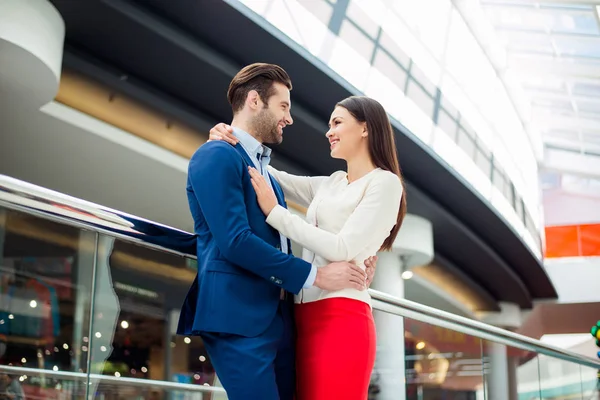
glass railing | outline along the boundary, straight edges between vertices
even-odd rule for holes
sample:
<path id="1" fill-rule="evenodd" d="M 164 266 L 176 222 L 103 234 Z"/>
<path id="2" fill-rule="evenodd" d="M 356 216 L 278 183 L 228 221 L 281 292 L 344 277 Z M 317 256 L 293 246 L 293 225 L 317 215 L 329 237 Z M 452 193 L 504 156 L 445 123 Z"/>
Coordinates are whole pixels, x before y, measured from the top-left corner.
<path id="1" fill-rule="evenodd" d="M 226 399 L 202 340 L 198 337 L 184 337 L 174 334 L 181 304 L 196 274 L 195 237 L 190 234 L 0 175 L 0 394 L 21 392 L 28 399 Z M 475 321 L 371 290 L 378 333 L 378 354 L 372 379 L 370 399 L 588 399 L 597 394 L 597 372 L 600 366 L 596 360 L 546 345 L 541 342 Z M 254 398 L 249 387 L 248 399 Z"/>

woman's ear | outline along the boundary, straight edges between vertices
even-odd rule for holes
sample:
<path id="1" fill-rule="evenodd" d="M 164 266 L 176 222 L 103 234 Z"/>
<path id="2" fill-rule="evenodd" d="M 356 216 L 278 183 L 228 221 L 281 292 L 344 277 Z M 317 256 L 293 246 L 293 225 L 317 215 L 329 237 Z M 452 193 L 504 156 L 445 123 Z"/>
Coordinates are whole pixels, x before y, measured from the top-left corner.
<path id="1" fill-rule="evenodd" d="M 365 138 L 368 136 L 368 132 L 366 124 L 367 123 L 363 124 L 363 130 L 361 135 L 364 139 Z"/>

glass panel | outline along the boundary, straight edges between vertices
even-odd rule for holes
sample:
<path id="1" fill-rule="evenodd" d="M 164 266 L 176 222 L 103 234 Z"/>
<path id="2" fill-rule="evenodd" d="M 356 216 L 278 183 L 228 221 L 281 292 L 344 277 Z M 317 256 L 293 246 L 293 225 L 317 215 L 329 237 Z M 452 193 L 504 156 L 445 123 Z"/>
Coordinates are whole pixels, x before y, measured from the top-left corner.
<path id="1" fill-rule="evenodd" d="M 539 355 L 540 384 L 541 394 L 541 398 L 545 400 L 572 399 L 579 399 L 583 400 L 582 393 L 582 386 L 580 365 L 544 355 Z"/>
<path id="2" fill-rule="evenodd" d="M 536 34 L 517 32 L 512 32 L 508 31 L 503 33 L 502 36 L 508 40 L 508 50 L 518 52 L 526 52 L 548 54 L 555 54 L 550 35 L 544 34 Z"/>
<path id="3" fill-rule="evenodd" d="M 447 111 L 449 115 L 458 120 L 459 116 L 459 115 L 458 111 L 446 96 L 442 94 L 440 102 L 441 102 L 441 106 Z"/>
<path id="4" fill-rule="evenodd" d="M 134 381 L 126 381 L 125 380 L 106 377 L 99 381 L 93 378 L 91 380 L 91 384 L 96 387 L 96 394 L 94 398 L 106 400 L 184 400 L 226 400 L 227 396 L 222 389 L 210 387 L 200 387 L 193 385 L 185 384 L 188 382 L 180 382 L 180 387 L 176 388 L 164 388 L 159 381 L 155 384 L 142 383 Z"/>
<path id="5" fill-rule="evenodd" d="M 46 370 L 4 366 L 0 366 L 0 399 L 5 400 L 35 400 L 39 399 L 54 400 L 64 399 L 75 400 L 82 400 L 86 399 L 86 394 L 88 375 L 83 373 L 69 373 L 68 376 L 63 376 L 64 372 L 55 372 L 51 370 Z"/>
<path id="6" fill-rule="evenodd" d="M 376 54 L 373 64 L 381 73 L 391 80 L 403 91 L 406 84 L 407 74 L 405 70 L 401 68 L 397 61 L 396 61 L 383 51 L 379 49 Z"/>
<path id="7" fill-rule="evenodd" d="M 525 224 L 526 228 L 534 238 L 539 239 L 540 234 L 539 233 L 536 228 L 533 220 L 530 213 L 526 210 L 525 211 Z"/>
<path id="8" fill-rule="evenodd" d="M 523 202 L 520 196 L 516 196 L 515 210 L 520 220 L 524 222 L 524 209 Z"/>
<path id="9" fill-rule="evenodd" d="M 578 110 L 582 112 L 583 113 L 600 113 L 600 103 L 597 102 L 599 101 L 594 101 L 594 102 L 578 100 L 576 103 Z"/>
<path id="10" fill-rule="evenodd" d="M 436 85 L 429 80 L 429 79 L 419 67 L 416 63 L 413 63 L 411 67 L 410 72 L 413 78 L 423 86 L 423 87 L 432 97 L 435 96 L 436 90 L 437 89 Z"/>
<path id="11" fill-rule="evenodd" d="M 481 339 L 448 329 L 405 318 L 406 380 L 407 400 L 434 399 L 475 399 L 483 390 L 483 373 Z"/>
<path id="12" fill-rule="evenodd" d="M 505 192 L 505 187 L 508 183 L 507 179 L 504 173 L 500 167 L 496 164 L 494 164 L 493 178 L 493 182 L 496 187 L 503 193 Z"/>
<path id="13" fill-rule="evenodd" d="M 590 400 L 600 398 L 600 373 L 597 369 L 585 366 L 580 366 L 581 382 L 582 398 L 586 400 Z"/>
<path id="14" fill-rule="evenodd" d="M 375 44 L 373 40 L 369 38 L 355 26 L 355 24 L 348 20 L 345 20 L 342 25 L 339 35 L 344 41 L 361 55 L 366 60 L 370 62 Z"/>
<path id="15" fill-rule="evenodd" d="M 0 365 L 66 372 L 88 372 L 87 344 L 85 340 L 89 334 L 89 320 L 96 234 L 19 212 L 0 208 Z M 25 391 L 59 390 L 61 380 L 34 378 L 32 374 L 21 383 Z M 76 394 L 83 390 L 76 381 L 66 385 Z"/>
<path id="16" fill-rule="evenodd" d="M 346 13 L 347 18 L 351 19 L 353 22 L 374 39 L 376 38 L 379 30 L 379 25 L 372 20 L 361 8 L 355 1 L 350 1 Z"/>
<path id="17" fill-rule="evenodd" d="M 550 98 L 537 97 L 532 100 L 532 105 L 540 107 L 547 107 L 551 109 L 554 109 L 567 111 L 571 111 L 573 110 L 571 102 L 568 100 L 557 100 Z"/>
<path id="18" fill-rule="evenodd" d="M 460 128 L 459 130 L 457 144 L 463 149 L 470 159 L 474 159 L 475 155 L 475 144 L 474 140 L 470 135 L 466 133 L 464 129 Z"/>
<path id="19" fill-rule="evenodd" d="M 478 146 L 475 152 L 475 161 L 478 166 L 487 177 L 491 177 L 491 161 L 489 157 L 485 154 L 481 150 Z"/>
<path id="20" fill-rule="evenodd" d="M 538 357 L 536 353 L 488 341 L 483 341 L 483 355 L 485 370 L 485 398 L 491 400 L 541 399 L 539 381 L 539 370 Z"/>
<path id="21" fill-rule="evenodd" d="M 410 58 L 401 48 L 397 43 L 389 34 L 384 31 L 382 31 L 379 42 L 379 45 L 390 53 L 392 57 L 398 61 L 406 70 L 409 64 Z"/>
<path id="22" fill-rule="evenodd" d="M 407 96 L 428 116 L 432 119 L 435 105 L 434 100 L 421 86 L 411 79 L 409 82 L 407 90 Z"/>
<path id="23" fill-rule="evenodd" d="M 456 141 L 456 134 L 458 127 L 458 123 L 448 115 L 444 109 L 440 109 L 438 115 L 438 119 L 437 123 L 439 127 L 451 137 Z"/>
<path id="24" fill-rule="evenodd" d="M 188 338 L 175 335 L 181 305 L 196 274 L 195 263 L 185 258 L 101 235 L 99 239 L 92 331 L 90 342 L 92 372 L 110 377 L 161 380 L 211 386 L 218 384 L 212 365 L 200 338 Z M 97 393 L 103 390 L 102 385 L 92 384 L 89 389 Z"/>
<path id="25" fill-rule="evenodd" d="M 557 93 L 568 95 L 568 91 L 564 78 L 555 76 L 549 76 L 546 75 L 542 76 L 533 76 L 527 77 L 522 80 L 523 87 L 531 90 L 535 94 L 541 91 Z"/>
<path id="26" fill-rule="evenodd" d="M 506 186 L 505 187 L 504 195 L 513 209 L 515 208 L 515 203 L 514 194 L 515 190 L 514 189 L 514 185 L 512 182 L 508 181 Z"/>
<path id="27" fill-rule="evenodd" d="M 297 0 L 299 4 L 305 8 L 312 14 L 320 21 L 327 26 L 329 24 L 331 17 L 333 13 L 333 9 L 331 5 L 324 0 Z"/>
<path id="28" fill-rule="evenodd" d="M 378 310 L 373 312 L 377 330 L 377 356 L 371 382 L 369 399 L 405 399 L 410 400 L 433 399 L 477 399 L 483 391 L 483 374 L 481 346 L 481 339 L 429 324 L 391 314 Z M 401 361 L 404 353 L 404 362 Z"/>
<path id="29" fill-rule="evenodd" d="M 575 83 L 573 86 L 572 91 L 574 95 L 591 96 L 596 97 L 600 97 L 600 84 L 590 83 Z"/>
<path id="30" fill-rule="evenodd" d="M 570 55 L 582 57 L 600 58 L 600 38 L 568 37 L 554 36 L 554 42 L 560 55 L 563 57 Z"/>

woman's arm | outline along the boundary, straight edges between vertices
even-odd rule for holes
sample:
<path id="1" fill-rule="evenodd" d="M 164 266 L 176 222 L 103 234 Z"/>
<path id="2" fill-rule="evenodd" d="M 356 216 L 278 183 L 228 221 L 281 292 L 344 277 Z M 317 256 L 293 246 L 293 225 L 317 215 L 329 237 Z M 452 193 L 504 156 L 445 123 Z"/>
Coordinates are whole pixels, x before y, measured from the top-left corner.
<path id="1" fill-rule="evenodd" d="M 270 166 L 268 168 L 269 173 L 275 178 L 280 185 L 284 193 L 286 200 L 294 202 L 303 207 L 308 207 L 312 201 L 320 185 L 328 177 L 320 176 L 316 177 L 304 176 L 297 176 L 281 171 L 280 171 Z"/>
<path id="2" fill-rule="evenodd" d="M 339 261 L 351 261 L 372 242 L 374 236 L 383 243 L 396 223 L 403 189 L 399 178 L 392 174 L 380 174 L 370 183 L 361 201 L 348 219 L 339 233 L 332 233 L 314 226 L 280 206 L 276 206 L 269 214 L 266 221 L 285 236 L 322 257 L 332 262 Z"/>

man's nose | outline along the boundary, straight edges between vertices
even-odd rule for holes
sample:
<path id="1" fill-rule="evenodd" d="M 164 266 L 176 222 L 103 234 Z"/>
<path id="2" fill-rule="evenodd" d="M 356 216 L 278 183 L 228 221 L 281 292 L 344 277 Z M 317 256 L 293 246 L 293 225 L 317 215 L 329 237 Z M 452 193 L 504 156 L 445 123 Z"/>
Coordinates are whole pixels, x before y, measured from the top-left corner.
<path id="1" fill-rule="evenodd" d="M 285 121 L 287 125 L 292 125 L 293 123 L 293 119 L 290 113 L 287 113 L 285 117 Z"/>

